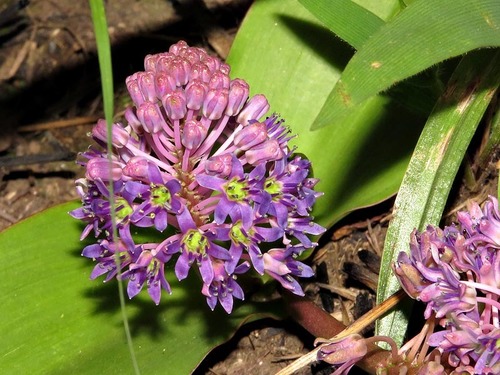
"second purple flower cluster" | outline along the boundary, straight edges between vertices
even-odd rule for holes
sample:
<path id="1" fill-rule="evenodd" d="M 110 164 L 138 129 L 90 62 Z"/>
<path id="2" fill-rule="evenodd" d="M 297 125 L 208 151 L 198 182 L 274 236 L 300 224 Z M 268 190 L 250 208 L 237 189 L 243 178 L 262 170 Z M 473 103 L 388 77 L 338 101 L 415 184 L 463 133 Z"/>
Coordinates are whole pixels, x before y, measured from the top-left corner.
<path id="1" fill-rule="evenodd" d="M 458 212 L 458 225 L 446 226 L 443 231 L 439 227 L 430 226 L 424 231 L 420 233 L 416 231 L 412 234 L 410 254 L 400 253 L 397 264 L 394 269 L 405 291 L 412 297 L 426 303 L 425 318 L 429 319 L 434 315 L 444 329 L 434 333 L 429 338 L 428 344 L 436 348 L 448 358 L 449 365 L 455 369 L 456 373 L 485 374 L 500 374 L 500 368 L 500 238 L 500 217 L 497 199 L 491 196 L 482 209 L 476 202 L 470 203 L 468 212 Z"/>
<path id="2" fill-rule="evenodd" d="M 253 268 L 259 275 L 268 274 L 294 293 L 304 294 L 295 277 L 311 277 L 312 269 L 296 259 L 302 252 L 315 246 L 310 236 L 322 234 L 325 229 L 313 221 L 310 211 L 320 193 L 313 190 L 318 180 L 310 177 L 310 161 L 293 154 L 288 145 L 291 138 L 287 129 L 275 114 L 261 121 L 270 107 L 264 95 L 249 96 L 249 85 L 241 79 L 229 79 L 229 66 L 198 48 L 189 46 L 184 42 L 178 42 L 165 53 L 145 57 L 145 70 L 128 77 L 126 84 L 134 104 L 125 114 L 127 124 L 113 123 L 111 164 L 106 149 L 106 128 L 104 120 L 100 120 L 91 133 L 98 145 L 83 153 L 86 176 L 76 182 L 83 206 L 71 212 L 72 216 L 86 223 L 82 239 L 92 233 L 99 241 L 84 248 L 83 255 L 97 261 L 90 278 L 106 275 L 106 282 L 117 275 L 115 258 L 120 258 L 121 278 L 129 280 L 127 289 L 130 299 L 146 287 L 156 305 L 160 302 L 162 289 L 170 293 L 170 287 L 165 277 L 165 265 L 173 261 L 175 274 L 179 280 L 185 279 L 194 263 L 203 282 L 202 291 L 213 310 L 218 301 L 229 314 L 233 309 L 233 298 L 244 300 L 244 292 L 237 282 L 237 276 Z M 162 239 L 139 243 L 134 237 L 135 228 L 149 228 L 162 233 Z M 118 239 L 112 236 L 112 212 L 116 220 Z M 114 206 L 110 202 L 109 182 L 113 185 Z"/>

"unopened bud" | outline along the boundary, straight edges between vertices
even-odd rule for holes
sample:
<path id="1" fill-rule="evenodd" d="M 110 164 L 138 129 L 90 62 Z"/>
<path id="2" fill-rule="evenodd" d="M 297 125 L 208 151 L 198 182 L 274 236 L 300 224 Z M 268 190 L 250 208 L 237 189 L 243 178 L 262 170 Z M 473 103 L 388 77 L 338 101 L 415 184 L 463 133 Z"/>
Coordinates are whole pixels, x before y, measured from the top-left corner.
<path id="1" fill-rule="evenodd" d="M 181 86 L 185 85 L 188 81 L 190 77 L 191 67 L 188 61 L 183 58 L 179 57 L 174 59 L 170 62 L 169 71 L 173 77 L 175 81 L 177 86 Z"/>
<path id="2" fill-rule="evenodd" d="M 224 113 L 228 100 L 228 90 L 224 89 L 220 90 L 209 90 L 206 96 L 204 101 L 202 110 L 203 116 L 211 120 L 216 120 L 221 118 Z"/>
<path id="3" fill-rule="evenodd" d="M 207 90 L 206 85 L 201 82 L 201 81 L 197 79 L 190 82 L 186 87 L 186 92 L 187 108 L 193 110 L 198 110 L 202 107 Z"/>
<path id="4" fill-rule="evenodd" d="M 122 176 L 122 170 L 119 164 L 113 161 L 110 162 L 107 158 L 92 158 L 87 162 L 86 171 L 86 178 L 91 181 L 100 180 L 107 182 L 111 180 L 116 181 L 120 180 Z"/>
<path id="5" fill-rule="evenodd" d="M 138 76 L 137 82 L 146 101 L 154 102 L 157 98 L 156 99 L 155 80 L 153 72 L 141 72 Z"/>
<path id="6" fill-rule="evenodd" d="M 184 127 L 181 140 L 183 145 L 190 150 L 194 150 L 198 148 L 201 144 L 205 138 L 207 134 L 207 129 L 198 121 L 194 120 L 190 120 L 185 123 Z"/>
<path id="7" fill-rule="evenodd" d="M 178 89 L 166 95 L 162 99 L 162 103 L 164 107 L 168 117 L 172 120 L 178 120 L 184 117 L 187 111 L 185 94 L 183 90 Z"/>
<path id="8" fill-rule="evenodd" d="M 257 120 L 261 118 L 269 109 L 269 104 L 265 96 L 259 94 L 250 98 L 237 118 L 237 122 L 244 125 L 248 125 L 250 120 Z"/>
<path id="9" fill-rule="evenodd" d="M 197 79 L 205 83 L 208 83 L 210 79 L 211 75 L 211 73 L 209 67 L 205 64 L 201 62 L 198 62 L 191 67 L 191 80 L 193 80 Z"/>
<path id="10" fill-rule="evenodd" d="M 174 78 L 168 74 L 164 72 L 160 72 L 155 74 L 155 87 L 156 95 L 159 99 L 163 97 L 167 94 L 175 90 L 176 86 Z"/>
<path id="11" fill-rule="evenodd" d="M 264 123 L 255 122 L 255 123 L 249 125 L 244 127 L 235 135 L 234 140 L 234 144 L 240 149 L 244 151 L 248 150 L 253 147 L 262 143 L 268 138 L 267 127 Z"/>
<path id="12" fill-rule="evenodd" d="M 213 73 L 208 83 L 209 90 L 210 89 L 229 89 L 230 85 L 230 80 L 229 76 L 219 71 L 215 71 L 217 72 Z"/>
<path id="13" fill-rule="evenodd" d="M 233 116 L 239 113 L 248 98 L 249 90 L 249 86 L 244 80 L 236 79 L 231 81 L 228 98 L 228 104 L 226 110 L 226 115 Z"/>
<path id="14" fill-rule="evenodd" d="M 150 133 L 156 133 L 162 129 L 165 124 L 161 113 L 158 105 L 150 102 L 145 102 L 137 108 L 137 117 L 140 121 L 144 128 L 144 130 Z"/>
<path id="15" fill-rule="evenodd" d="M 406 293 L 411 297 L 415 299 L 419 297 L 421 292 L 428 284 L 424 282 L 422 275 L 418 269 L 412 265 L 410 260 L 407 254 L 402 252 L 398 255 L 398 259 L 396 263 L 392 265 L 393 271 Z"/>
<path id="16" fill-rule="evenodd" d="M 222 155 L 214 156 L 207 160 L 205 164 L 205 168 L 207 173 L 217 174 L 223 176 L 227 176 L 231 174 L 232 168 L 232 158 L 231 154 L 224 154 Z"/>
<path id="17" fill-rule="evenodd" d="M 318 352 L 318 360 L 321 360 L 333 365 L 340 365 L 347 364 L 352 366 L 366 355 L 368 350 L 366 343 L 363 337 L 358 334 L 353 334 L 343 338 L 330 341 L 323 344 Z"/>
<path id="18" fill-rule="evenodd" d="M 127 144 L 130 137 L 129 133 L 121 126 L 117 124 L 112 124 L 111 131 L 111 141 L 113 146 L 117 148 L 121 148 Z M 105 119 L 99 119 L 97 123 L 92 130 L 92 135 L 97 139 L 103 142 L 107 142 L 107 125 Z"/>
<path id="19" fill-rule="evenodd" d="M 246 151 L 245 155 L 248 163 L 255 165 L 264 162 L 279 160 L 286 154 L 281 150 L 279 142 L 274 139 L 270 139 Z"/>
<path id="20" fill-rule="evenodd" d="M 142 92 L 138 83 L 136 79 L 128 79 L 126 82 L 127 89 L 130 95 L 132 100 L 136 106 L 138 106 L 142 104 L 145 100 Z"/>

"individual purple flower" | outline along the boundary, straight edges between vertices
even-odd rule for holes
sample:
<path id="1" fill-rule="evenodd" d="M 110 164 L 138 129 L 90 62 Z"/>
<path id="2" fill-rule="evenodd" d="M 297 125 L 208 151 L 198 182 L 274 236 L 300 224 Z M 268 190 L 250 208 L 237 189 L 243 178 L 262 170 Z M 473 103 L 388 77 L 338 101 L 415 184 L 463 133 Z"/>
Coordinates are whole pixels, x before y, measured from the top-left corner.
<path id="1" fill-rule="evenodd" d="M 233 306 L 233 298 L 236 298 L 240 300 L 244 300 L 244 293 L 242 289 L 236 281 L 236 275 L 244 273 L 250 269 L 250 265 L 248 262 L 244 262 L 234 268 L 233 272 L 229 273 L 226 270 L 224 262 L 216 261 L 213 266 L 214 270 L 214 275 L 213 280 L 209 283 L 204 283 L 202 290 L 202 294 L 206 296 L 207 303 L 212 310 L 214 310 L 218 300 L 221 305 L 228 314 L 231 313 Z"/>
<path id="2" fill-rule="evenodd" d="M 96 259 L 97 263 L 92 272 L 90 278 L 94 279 L 102 275 L 107 274 L 104 281 L 108 281 L 117 275 L 117 267 L 118 263 L 121 269 L 125 268 L 130 265 L 135 258 L 137 258 L 138 249 L 133 247 L 131 248 L 121 241 L 111 243 L 106 240 L 102 240 L 97 243 L 89 245 L 84 248 L 82 252 L 82 256 L 92 259 Z"/>
<path id="3" fill-rule="evenodd" d="M 272 249 L 263 254 L 264 262 L 264 269 L 266 273 L 278 281 L 286 289 L 294 293 L 303 297 L 304 293 L 300 285 L 294 277 L 294 276 L 305 277 L 311 277 L 314 273 L 310 267 L 296 259 L 299 254 L 303 251 L 303 248 L 289 246 L 284 249 Z"/>
<path id="4" fill-rule="evenodd" d="M 248 254 L 255 270 L 262 275 L 264 272 L 264 262 L 262 253 L 258 245 L 263 242 L 271 243 L 277 240 L 283 236 L 284 231 L 271 221 L 266 218 L 255 219 L 251 224 L 245 226 L 240 217 L 235 216 L 232 223 L 218 228 L 217 238 L 226 241 L 231 241 L 229 250 L 230 258 L 226 263 L 226 271 L 232 273 L 241 257 L 244 251 Z"/>
<path id="5" fill-rule="evenodd" d="M 214 211 L 214 219 L 217 224 L 223 224 L 229 214 L 239 217 L 248 225 L 254 220 L 254 213 L 251 205 L 252 197 L 250 190 L 252 182 L 244 172 L 243 167 L 239 160 L 233 156 L 231 171 L 227 179 L 220 178 L 215 176 L 201 174 L 197 176 L 196 180 L 201 186 L 220 193 L 220 197 Z"/>
<path id="6" fill-rule="evenodd" d="M 170 256 L 156 249 L 156 245 L 154 245 L 152 250 L 148 250 L 149 245 L 142 245 L 140 254 L 134 262 L 130 263 L 127 271 L 122 274 L 122 279 L 129 279 L 127 290 L 129 298 L 132 298 L 138 294 L 146 283 L 148 292 L 152 300 L 158 305 L 160 301 L 162 288 L 170 294 L 171 290 L 170 286 L 165 277 L 164 266 L 170 258 Z"/>
<path id="7" fill-rule="evenodd" d="M 322 344 L 318 353 L 317 358 L 330 364 L 338 366 L 332 374 L 335 375 L 347 374 L 354 365 L 367 354 L 368 348 L 365 339 L 358 334 L 353 334 L 339 339 L 329 340 L 317 339 L 315 344 Z"/>
<path id="8" fill-rule="evenodd" d="M 218 300 L 226 311 L 231 312 L 234 298 L 243 300 L 243 292 L 235 282 L 235 275 L 253 269 L 260 274 L 267 272 L 296 293 L 303 294 L 295 278 L 312 276 L 309 266 L 295 260 L 294 255 L 317 244 L 309 237 L 321 235 L 325 229 L 313 221 L 310 212 L 317 197 L 321 195 L 313 190 L 317 180 L 309 177 L 311 165 L 306 159 L 295 156 L 289 148 L 290 131 L 275 114 L 263 119 L 270 107 L 264 95 L 249 96 L 250 87 L 243 79 L 230 79 L 230 67 L 199 48 L 191 47 L 182 41 L 172 45 L 168 52 L 145 56 L 144 71 L 135 73 L 125 80 L 133 105 L 124 112 L 125 123 L 111 124 L 111 155 L 106 148 L 107 137 L 105 121 L 99 120 L 91 134 L 97 145 L 82 154 L 80 164 L 86 168 L 85 177 L 76 183 L 83 206 L 71 212 L 72 216 L 84 222 L 82 239 L 93 234 L 99 241 L 84 252 L 99 263 L 92 277 L 107 273 L 107 279 L 123 272 L 121 277 L 129 280 L 127 291 L 131 299 L 146 286 L 153 301 L 159 304 L 162 289 L 170 293 L 171 289 L 165 278 L 165 265 L 173 263 L 177 279 L 184 280 L 194 263 L 204 285 L 202 292 L 213 309 Z M 154 228 L 159 234 L 153 236 L 155 242 L 140 243 L 135 237 L 140 228 Z M 120 270 L 112 267 L 115 252 L 108 250 L 116 241 L 129 250 L 119 253 L 123 260 Z M 113 216 L 117 231 L 117 239 L 113 234 Z"/>
<path id="9" fill-rule="evenodd" d="M 228 251 L 214 242 L 213 232 L 208 231 L 211 226 L 209 223 L 206 229 L 197 227 L 188 210 L 186 208 L 177 216 L 179 228 L 183 236 L 173 235 L 176 239 L 173 241 L 166 240 L 166 253 L 169 255 L 180 253 L 175 266 L 175 273 L 179 280 L 186 278 L 192 264 L 196 262 L 199 268 L 202 279 L 205 283 L 209 283 L 214 279 L 213 259 L 224 260 L 229 260 L 230 256 Z"/>

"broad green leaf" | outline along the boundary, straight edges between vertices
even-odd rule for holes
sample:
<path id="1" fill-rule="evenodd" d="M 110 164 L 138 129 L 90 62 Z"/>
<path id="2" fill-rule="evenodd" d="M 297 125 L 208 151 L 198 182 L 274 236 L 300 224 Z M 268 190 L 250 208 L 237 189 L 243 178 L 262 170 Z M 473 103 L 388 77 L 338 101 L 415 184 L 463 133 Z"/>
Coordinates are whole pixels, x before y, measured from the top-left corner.
<path id="1" fill-rule="evenodd" d="M 414 228 L 422 230 L 429 224 L 437 225 L 441 218 L 450 189 L 471 139 L 487 107 L 500 83 L 500 50 L 485 50 L 469 54 L 464 57 L 451 78 L 445 91 L 424 128 L 412 157 L 395 202 L 394 216 L 387 233 L 381 267 L 377 299 L 379 303 L 384 300 L 399 288 L 399 283 L 392 273 L 390 265 L 396 259 L 400 251 L 409 251 L 410 234 Z M 379 334 L 390 336 L 401 343 L 407 327 L 407 321 L 401 312 L 394 313 L 379 321 L 377 328 Z"/>
<path id="2" fill-rule="evenodd" d="M 314 132 L 309 131 L 325 100 L 352 54 L 351 48 L 335 37 L 295 0 L 263 0 L 254 2 L 237 35 L 228 58 L 233 78 L 239 77 L 249 81 L 252 93 L 264 93 L 271 103 L 271 110 L 281 114 L 297 138 L 292 142 L 298 146 L 297 152 L 305 154 L 312 162 L 314 175 L 321 180 L 316 189 L 325 192 L 324 196 L 318 199 L 313 214 L 318 222 L 327 227 L 354 209 L 379 202 L 397 191 L 419 132 L 420 119 L 394 106 L 391 99 L 381 96 L 373 97 L 358 108 L 341 125 Z"/>
<path id="3" fill-rule="evenodd" d="M 73 202 L 47 210 L 0 233 L 0 257 L 2 265 L 2 297 L 0 327 L 0 374 L 131 374 L 133 369 L 121 318 L 116 280 L 105 284 L 98 280 L 88 280 L 93 266 L 90 260 L 80 256 L 83 244 L 78 241 L 82 226 L 66 213 L 78 205 Z M 189 374 L 210 349 L 224 341 L 249 315 L 264 311 L 276 310 L 273 304 L 259 305 L 237 302 L 234 314 L 228 315 L 218 306 L 215 312 L 211 312 L 200 292 L 201 286 L 197 279 L 186 280 L 179 284 L 171 271 L 167 276 L 172 288 L 172 295 L 163 296 L 160 305 L 156 306 L 147 296 L 139 296 L 127 303 L 127 312 L 139 367 L 143 374 Z"/>
<path id="4" fill-rule="evenodd" d="M 366 9 L 381 19 L 385 21 L 390 19 L 401 10 L 402 5 L 400 0 L 351 0 Z"/>
<path id="5" fill-rule="evenodd" d="M 399 81 L 412 76 L 442 61 L 482 47 L 500 46 L 500 2 L 496 0 L 425 0 L 412 3 L 389 23 L 379 29 L 363 46 L 347 65 L 340 79 L 329 96 L 313 126 L 314 129 L 338 123 L 362 102 L 372 96 L 389 88 Z"/>
<path id="6" fill-rule="evenodd" d="M 369 37 L 385 24 L 384 21 L 363 7 L 350 0 L 299 0 L 300 3 L 336 35 L 351 45 L 354 49 L 359 49 Z"/>

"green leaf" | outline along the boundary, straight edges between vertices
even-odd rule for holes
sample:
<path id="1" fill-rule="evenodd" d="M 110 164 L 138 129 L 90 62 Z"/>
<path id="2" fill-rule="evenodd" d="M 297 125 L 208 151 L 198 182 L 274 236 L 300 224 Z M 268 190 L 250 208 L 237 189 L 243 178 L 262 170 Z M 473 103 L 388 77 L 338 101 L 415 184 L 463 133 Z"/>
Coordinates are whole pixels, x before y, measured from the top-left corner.
<path id="1" fill-rule="evenodd" d="M 370 97 L 389 88 L 396 83 L 414 75 L 442 61 L 482 47 L 500 46 L 500 2 L 496 0 L 426 0 L 414 2 L 370 38 L 346 66 L 341 78 L 329 96 L 313 126 L 314 130 L 337 123 L 346 116 L 358 105 Z"/>
<path id="2" fill-rule="evenodd" d="M 128 374 L 134 372 L 123 328 L 116 280 L 104 285 L 100 280 L 89 281 L 89 275 L 93 266 L 90 260 L 79 256 L 84 245 L 78 241 L 83 226 L 68 215 L 68 211 L 77 207 L 78 203 L 72 202 L 48 210 L 10 228 L 0 234 L 0 260 L 4 266 L 2 272 L 2 318 L 0 322 L 0 374 Z M 264 311 L 276 311 L 274 304 L 261 305 L 237 302 L 233 314 L 228 315 L 218 307 L 215 312 L 210 311 L 200 291 L 201 285 L 198 280 L 191 278 L 179 284 L 171 271 L 166 275 L 172 287 L 172 295 L 164 295 L 158 307 L 143 293 L 127 303 L 127 312 L 139 367 L 144 374 L 189 374 L 210 349 L 227 339 L 238 326 L 251 315 Z"/>
<path id="3" fill-rule="evenodd" d="M 387 233 L 381 267 L 377 299 L 379 303 L 387 298 L 400 287 L 398 282 L 391 271 L 391 263 L 395 261 L 400 251 L 409 251 L 410 234 L 414 228 L 423 231 L 428 224 L 439 224 L 451 186 L 473 135 L 485 111 L 500 83 L 500 50 L 486 50 L 472 53 L 464 57 L 451 78 L 445 91 L 429 119 L 421 135 L 405 175 L 395 203 L 394 216 Z M 390 336 L 401 343 L 407 328 L 407 318 L 400 312 L 386 317 L 379 322 L 377 328 L 379 334 Z"/>
<path id="4" fill-rule="evenodd" d="M 317 190 L 325 192 L 324 196 L 318 199 L 313 214 L 318 222 L 327 227 L 354 209 L 376 203 L 395 193 L 400 183 L 423 121 L 393 104 L 392 99 L 381 96 L 373 97 L 358 108 L 341 125 L 314 132 L 309 131 L 325 100 L 352 54 L 352 49 L 329 32 L 310 13 L 294 0 L 265 0 L 255 2 L 248 13 L 235 39 L 228 59 L 233 77 L 240 77 L 248 81 L 252 92 L 265 94 L 271 105 L 271 110 L 280 113 L 294 134 L 299 134 L 293 143 L 298 146 L 297 152 L 304 154 L 312 161 L 314 176 L 320 179 Z"/>
<path id="5" fill-rule="evenodd" d="M 363 7 L 350 0 L 299 0 L 299 2 L 330 30 L 339 37 L 351 45 L 354 49 L 359 49 L 365 42 L 372 35 L 381 27 L 386 23 L 384 21 Z"/>
<path id="6" fill-rule="evenodd" d="M 103 95 L 104 109 L 106 119 L 112 119 L 114 108 L 114 100 L 113 81 L 111 57 L 111 49 L 106 17 L 103 0 L 89 0 L 89 4 L 91 9 L 91 13 L 94 26 L 94 31 L 98 53 L 98 57 L 100 69 L 102 91 Z M 111 129 L 111 123 L 107 126 Z"/>

